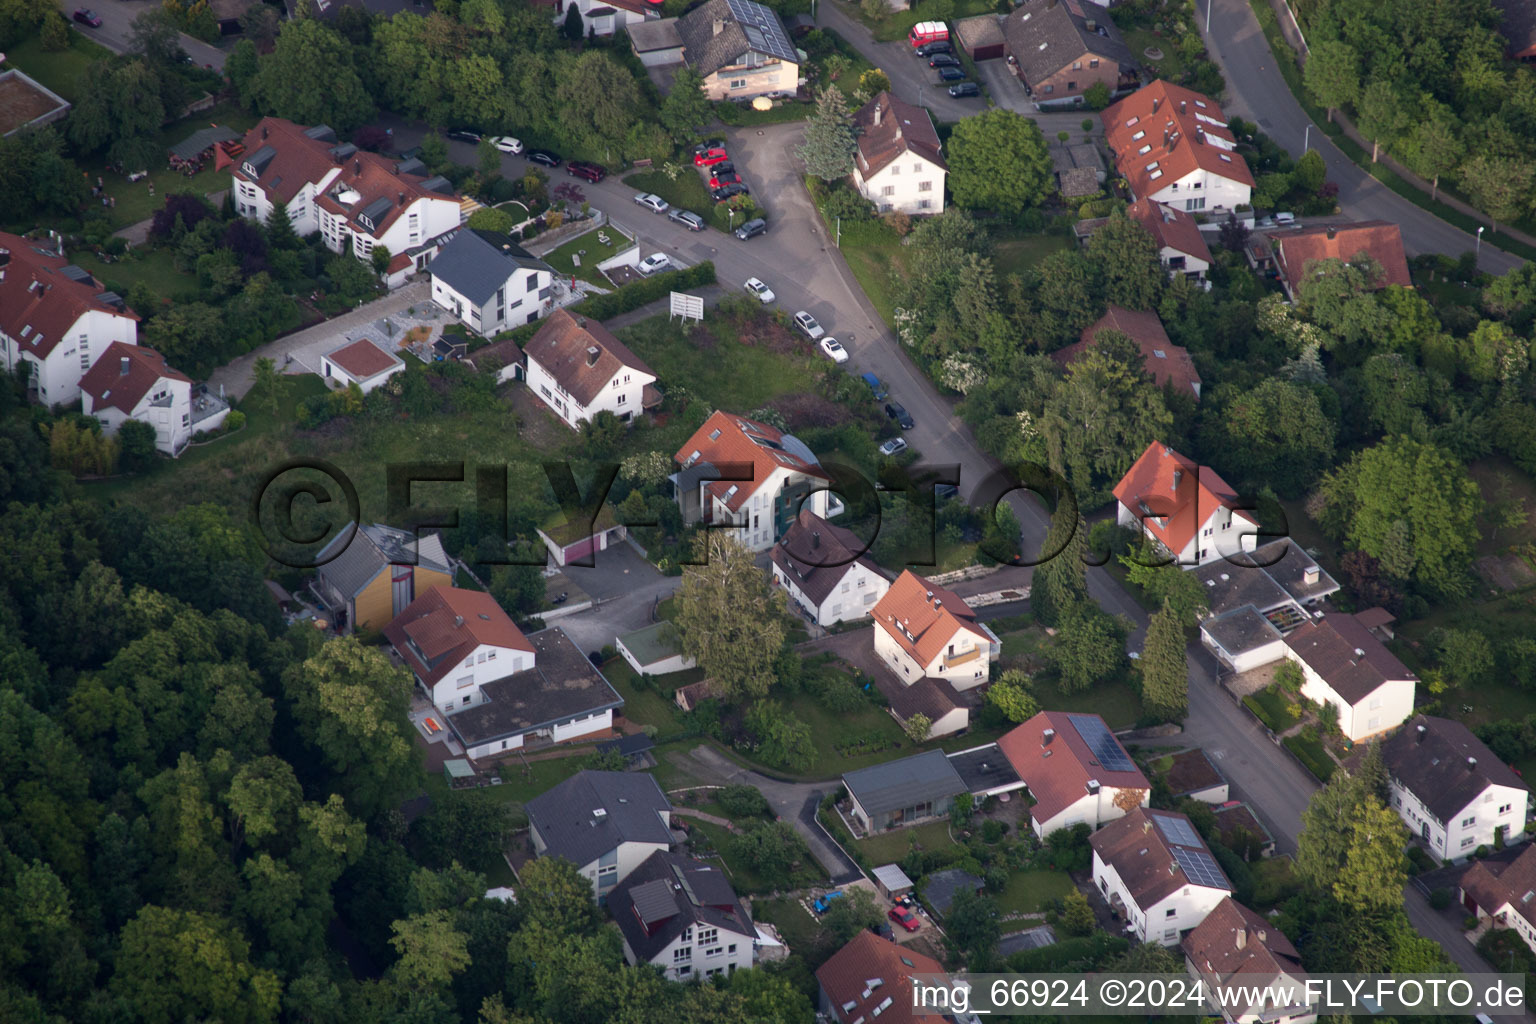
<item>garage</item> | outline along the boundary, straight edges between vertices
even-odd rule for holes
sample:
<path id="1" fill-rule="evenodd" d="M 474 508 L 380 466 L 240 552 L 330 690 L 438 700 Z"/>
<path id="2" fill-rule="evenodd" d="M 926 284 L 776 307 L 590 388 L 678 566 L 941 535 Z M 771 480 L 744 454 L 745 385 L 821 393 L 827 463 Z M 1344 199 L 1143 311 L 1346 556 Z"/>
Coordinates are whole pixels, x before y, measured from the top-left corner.
<path id="1" fill-rule="evenodd" d="M 616 520 L 608 507 L 603 505 L 593 523 L 561 522 L 548 524 L 537 531 L 555 564 L 562 567 L 569 565 L 592 565 L 594 554 L 626 540 L 628 530 Z"/>
<path id="2" fill-rule="evenodd" d="M 656 67 L 679 64 L 683 63 L 683 43 L 677 29 L 677 18 L 666 18 L 630 24 L 627 28 L 633 50 L 645 67 Z"/>
<path id="3" fill-rule="evenodd" d="M 955 36 L 961 48 L 972 60 L 977 62 L 1005 57 L 1006 45 L 1000 18 L 995 15 L 981 15 L 959 20 L 955 26 Z"/>

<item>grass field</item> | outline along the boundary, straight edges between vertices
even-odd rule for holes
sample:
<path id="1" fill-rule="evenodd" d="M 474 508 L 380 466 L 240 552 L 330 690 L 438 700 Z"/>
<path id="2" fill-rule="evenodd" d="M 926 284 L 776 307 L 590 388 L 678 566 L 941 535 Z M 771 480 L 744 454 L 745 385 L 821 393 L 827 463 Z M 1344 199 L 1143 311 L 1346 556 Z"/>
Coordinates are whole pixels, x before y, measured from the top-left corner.
<path id="1" fill-rule="evenodd" d="M 77 102 L 84 83 L 86 70 L 93 61 L 111 59 L 112 52 L 71 27 L 69 34 L 69 48 L 59 52 L 48 52 L 42 47 L 41 34 L 35 34 L 5 51 L 5 66 L 20 70 L 40 84 L 72 103 Z"/>
<path id="2" fill-rule="evenodd" d="M 573 273 L 577 278 L 607 289 L 612 289 L 612 284 L 598 271 L 598 264 L 629 247 L 632 243 L 630 239 L 610 226 L 576 236 L 542 258 L 561 275 L 569 278 Z M 610 239 L 609 244 L 605 245 L 597 239 L 600 232 Z M 580 255 L 580 266 L 574 262 L 574 257 Z"/>
<path id="3" fill-rule="evenodd" d="M 650 192 L 667 201 L 672 207 L 694 212 L 721 231 L 729 231 L 732 225 L 741 223 L 742 218 L 737 217 L 733 220 L 724 208 L 712 199 L 705 184 L 698 171 L 692 166 L 691 160 L 674 181 L 660 170 L 643 171 L 626 177 L 623 183 L 639 192 Z"/>
<path id="4" fill-rule="evenodd" d="M 801 696 L 787 704 L 787 709 L 810 725 L 817 756 L 816 762 L 801 775 L 807 778 L 820 779 L 837 777 L 846 772 L 902 757 L 914 752 L 895 721 L 886 711 L 870 702 L 852 713 L 836 713 L 826 710 L 808 696 Z M 880 751 L 847 757 L 836 751 L 836 744 L 852 737 L 865 734 L 878 734 L 900 744 Z"/>
<path id="5" fill-rule="evenodd" d="M 824 367 L 815 361 L 808 342 L 800 343 L 793 353 L 781 354 L 769 349 L 741 344 L 728 324 L 706 318 L 705 324 L 718 340 L 712 349 L 705 353 L 675 324 L 669 325 L 665 318 L 656 318 L 620 331 L 621 338 L 656 371 L 663 391 L 670 384 L 683 384 L 690 394 L 706 399 L 712 407 L 749 412 L 765 405 L 770 400 L 784 394 L 810 392 Z"/>
<path id="6" fill-rule="evenodd" d="M 1068 250 L 1071 245 L 1070 239 L 1061 236 L 1039 233 L 998 232 L 994 236 L 992 257 L 999 281 L 1010 274 L 1025 275 L 1044 258 L 1054 252 Z"/>
<path id="7" fill-rule="evenodd" d="M 981 0 L 959 0 L 941 5 L 933 0 L 920 1 L 909 8 L 899 11 L 887 11 L 877 18 L 871 19 L 865 16 L 861 7 L 851 4 L 847 5 L 847 11 L 869 26 L 878 42 L 904 39 L 912 26 L 921 21 L 942 20 L 952 23 L 956 19 L 995 12 L 998 5 Z"/>
<path id="8" fill-rule="evenodd" d="M 948 832 L 949 819 L 945 818 L 920 825 L 892 830 L 864 839 L 855 841 L 857 846 L 874 866 L 901 861 L 914 842 L 924 849 L 939 849 L 955 845 Z"/>
<path id="9" fill-rule="evenodd" d="M 1037 627 L 998 634 L 1001 644 L 1001 657 L 1005 660 L 1035 653 L 1049 640 L 1043 630 Z"/>
<path id="10" fill-rule="evenodd" d="M 762 876 L 735 854 L 732 847 L 732 835 L 725 828 L 695 819 L 687 819 L 689 828 L 707 836 L 717 855 L 723 863 L 735 889 L 741 894 L 769 892 L 784 888 L 796 888 L 822 881 L 824 876 L 821 868 L 801 839 L 797 868 L 787 880 L 770 880 Z"/>
<path id="11" fill-rule="evenodd" d="M 156 296 L 177 303 L 195 301 L 201 292 L 197 276 L 184 273 L 175 267 L 173 254 L 170 250 L 139 247 L 126 256 L 110 264 L 103 263 L 95 254 L 86 250 L 71 253 L 71 260 L 121 295 L 136 284 L 142 283 L 151 289 Z"/>
<path id="12" fill-rule="evenodd" d="M 1290 696 L 1273 685 L 1244 698 L 1244 704 L 1257 715 L 1270 730 L 1278 734 L 1295 725 L 1300 720 L 1288 710 L 1288 704 L 1292 702 Z"/>
<path id="13" fill-rule="evenodd" d="M 892 323 L 896 289 L 896 275 L 903 272 L 900 256 L 900 240 L 893 229 L 878 220 L 843 224 L 839 246 L 855 277 L 871 302 L 888 325 Z M 836 221 L 827 224 L 828 231 L 837 239 Z"/>
<path id="14" fill-rule="evenodd" d="M 1111 729 L 1129 728 L 1144 716 L 1145 712 L 1140 698 L 1127 680 L 1117 680 L 1098 684 L 1085 691 L 1070 693 L 1062 693 L 1053 680 L 1037 678 L 1033 685 L 1034 694 L 1041 707 L 1056 711 L 1095 713 L 1102 716 Z"/>
<path id="15" fill-rule="evenodd" d="M 791 899 L 781 898 L 754 902 L 752 909 L 753 919 L 764 921 L 774 925 L 791 949 L 797 951 L 815 944 L 822 931 L 819 922 L 809 914 L 801 904 Z"/>
<path id="16" fill-rule="evenodd" d="M 1040 913 L 1054 901 L 1062 898 L 1074 887 L 1071 878 L 1065 871 L 1047 870 L 1030 870 L 1011 873 L 1007 887 L 997 897 L 999 908 L 1005 913 Z"/>
<path id="17" fill-rule="evenodd" d="M 669 695 L 678 687 L 698 680 L 703 674 L 697 669 L 656 678 L 660 691 L 649 689 L 643 691 L 636 688 L 636 673 L 621 656 L 605 662 L 602 672 L 626 702 L 622 714 L 630 721 L 645 725 L 655 725 L 663 734 L 678 729 L 681 712 Z"/>

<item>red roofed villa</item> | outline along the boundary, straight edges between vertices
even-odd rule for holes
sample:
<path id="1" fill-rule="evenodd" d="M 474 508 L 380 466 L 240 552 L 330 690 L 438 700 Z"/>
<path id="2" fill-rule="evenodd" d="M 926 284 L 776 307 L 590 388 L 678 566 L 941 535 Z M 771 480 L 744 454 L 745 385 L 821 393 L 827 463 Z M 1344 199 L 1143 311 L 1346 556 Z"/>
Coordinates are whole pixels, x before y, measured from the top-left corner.
<path id="1" fill-rule="evenodd" d="M 1236 141 L 1218 104 L 1204 95 L 1159 79 L 1105 110 L 1101 116 L 1120 176 L 1128 182 L 1135 196 L 1188 212 L 1225 213 L 1250 202 L 1254 179 L 1243 157 L 1235 151 Z"/>
<path id="2" fill-rule="evenodd" d="M 1118 503 L 1118 524 L 1142 532 L 1169 553 L 1182 568 L 1191 569 L 1254 548 L 1258 523 L 1249 513 L 1236 509 L 1237 495 L 1214 470 L 1197 464 L 1157 441 L 1153 441 L 1113 490 Z"/>
<path id="3" fill-rule="evenodd" d="M 1158 246 L 1160 262 L 1168 270 L 1170 277 L 1180 274 L 1199 280 L 1203 279 L 1213 260 L 1207 243 L 1193 217 L 1182 209 L 1145 199 L 1139 199 L 1126 209 L 1127 216 L 1141 224 L 1153 237 Z"/>
<path id="4" fill-rule="evenodd" d="M 1030 809 L 1031 825 L 1041 839 L 1058 830 L 1085 822 L 1092 830 L 1148 804 L 1151 786 L 1100 716 L 1093 714 L 1041 712 L 1000 738 L 997 744 L 1036 802 Z"/>
<path id="5" fill-rule="evenodd" d="M 173 456 L 180 454 L 195 432 L 211 430 L 222 424 L 229 411 L 229 404 L 200 395 L 194 401 L 192 380 L 168 365 L 161 354 L 149 348 L 114 341 L 81 380 L 82 412 L 99 420 L 107 434 L 114 436 L 128 419 L 145 422 L 156 431 L 156 449 Z"/>
<path id="6" fill-rule="evenodd" d="M 999 653 L 1000 641 L 986 625 L 978 621 L 975 612 L 957 595 L 908 570 L 903 572 L 873 609 L 875 652 L 907 686 L 928 677 L 943 679 L 957 690 L 967 690 L 988 681 L 990 663 Z"/>
<path id="7" fill-rule="evenodd" d="M 1066 367 L 1082 356 L 1089 346 L 1095 343 L 1102 331 L 1117 331 L 1129 337 L 1139 348 L 1147 371 L 1159 387 L 1171 385 L 1177 390 L 1199 398 L 1201 382 L 1187 349 L 1171 343 L 1156 313 L 1149 311 L 1134 311 L 1111 305 L 1105 315 L 1082 332 L 1081 340 L 1052 354 L 1052 359 Z"/>
<path id="8" fill-rule="evenodd" d="M 877 1021 L 881 1024 L 940 1024 L 948 1019 L 944 1012 L 914 1008 L 911 978 L 915 975 L 936 975 L 944 973 L 938 962 L 909 947 L 897 944 L 864 929 L 815 971 L 820 991 L 819 1012 L 840 1024 Z"/>
<path id="9" fill-rule="evenodd" d="M 1369 221 L 1350 224 L 1326 225 L 1269 234 L 1280 278 L 1291 300 L 1295 301 L 1305 278 L 1317 261 L 1336 260 L 1352 262 L 1363 254 L 1380 266 L 1382 273 L 1376 287 L 1391 285 L 1413 287 L 1399 227 L 1386 221 Z"/>

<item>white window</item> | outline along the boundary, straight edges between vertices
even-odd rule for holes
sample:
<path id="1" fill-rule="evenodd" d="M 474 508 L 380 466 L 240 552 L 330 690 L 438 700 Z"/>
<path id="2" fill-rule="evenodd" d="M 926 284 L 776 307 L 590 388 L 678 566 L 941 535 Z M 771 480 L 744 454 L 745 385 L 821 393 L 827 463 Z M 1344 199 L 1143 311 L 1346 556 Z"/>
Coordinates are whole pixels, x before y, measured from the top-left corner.
<path id="1" fill-rule="evenodd" d="M 1139 141 L 1144 138 L 1146 134 L 1145 130 L 1140 130 L 1133 135 L 1132 138 L 1133 141 Z"/>
<path id="2" fill-rule="evenodd" d="M 482 664 L 487 660 L 487 654 L 484 652 L 480 652 L 477 659 L 477 663 Z"/>
<path id="3" fill-rule="evenodd" d="M 923 163 L 913 163 L 913 173 L 922 173 L 923 167 Z"/>
<path id="4" fill-rule="evenodd" d="M 743 79 L 732 79 L 729 84 L 729 88 L 733 90 L 745 88 L 747 84 L 747 80 Z"/>
<path id="5" fill-rule="evenodd" d="M 1097 59 L 1091 59 L 1089 63 L 1090 68 L 1095 68 L 1099 67 L 1100 61 Z"/>
<path id="6" fill-rule="evenodd" d="M 932 201 L 928 199 L 920 199 L 917 204 L 919 209 L 929 209 L 932 205 Z"/>
<path id="7" fill-rule="evenodd" d="M 1082 61 L 1075 61 L 1072 66 L 1072 70 L 1077 71 L 1082 69 Z"/>
<path id="8" fill-rule="evenodd" d="M 470 687 L 474 685 L 474 675 L 460 677 L 456 682 L 456 688 L 462 690 Z"/>
<path id="9" fill-rule="evenodd" d="M 1504 804 L 1499 808 L 1498 813 L 1501 816 L 1508 814 L 1512 809 L 1512 804 Z"/>
<path id="10" fill-rule="evenodd" d="M 1186 200 L 1186 211 L 1196 211 L 1205 209 L 1205 200 L 1203 196 Z"/>
<path id="11" fill-rule="evenodd" d="M 896 190 L 894 186 L 884 186 L 882 190 L 882 196 L 887 197 L 894 196 Z"/>
<path id="12" fill-rule="evenodd" d="M 891 174 L 894 176 L 898 176 L 900 173 L 900 166 L 894 163 L 891 167 Z"/>
<path id="13" fill-rule="evenodd" d="M 718 929 L 713 927 L 707 928 L 701 927 L 698 932 L 697 940 L 700 945 L 707 945 L 713 943 L 718 939 Z"/>
<path id="14" fill-rule="evenodd" d="M 692 952 L 691 946 L 682 946 L 673 950 L 673 960 L 675 964 L 690 961 Z"/>
<path id="15" fill-rule="evenodd" d="M 1461 840 L 1460 847 L 1464 849 L 1475 844 L 1475 837 L 1468 837 Z"/>
<path id="16" fill-rule="evenodd" d="M 1054 90 L 1054 85 L 1045 85 L 1042 91 L 1046 94 L 1052 94 Z"/>
<path id="17" fill-rule="evenodd" d="M 1462 819 L 1461 824 L 1461 828 L 1468 828 L 1475 824 L 1476 820 L 1476 816 L 1473 816 Z"/>
<path id="18" fill-rule="evenodd" d="M 1378 695 L 1372 697 L 1369 702 L 1368 709 L 1371 710 L 1375 710 L 1380 708 L 1382 704 L 1382 698 Z"/>
<path id="19" fill-rule="evenodd" d="M 933 187 L 933 181 L 925 181 L 919 183 L 919 191 L 924 192 L 931 191 Z"/>

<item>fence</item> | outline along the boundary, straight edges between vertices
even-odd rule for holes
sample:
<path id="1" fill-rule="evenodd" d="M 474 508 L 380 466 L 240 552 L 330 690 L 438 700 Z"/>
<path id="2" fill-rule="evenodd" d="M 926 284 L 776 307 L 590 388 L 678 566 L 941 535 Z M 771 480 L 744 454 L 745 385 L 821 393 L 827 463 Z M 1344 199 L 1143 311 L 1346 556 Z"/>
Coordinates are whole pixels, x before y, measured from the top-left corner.
<path id="1" fill-rule="evenodd" d="M 948 586 L 954 583 L 985 577 L 998 571 L 1002 567 L 998 565 L 982 565 L 978 564 L 949 572 L 928 577 L 931 582 L 944 586 Z"/>
<path id="2" fill-rule="evenodd" d="M 594 209 L 588 217 L 573 221 L 569 221 L 556 228 L 544 232 L 528 243 L 525 248 L 531 255 L 542 257 L 570 239 L 605 226 L 608 222 L 607 214 Z M 534 218 L 524 224 L 530 223 L 538 218 Z"/>

